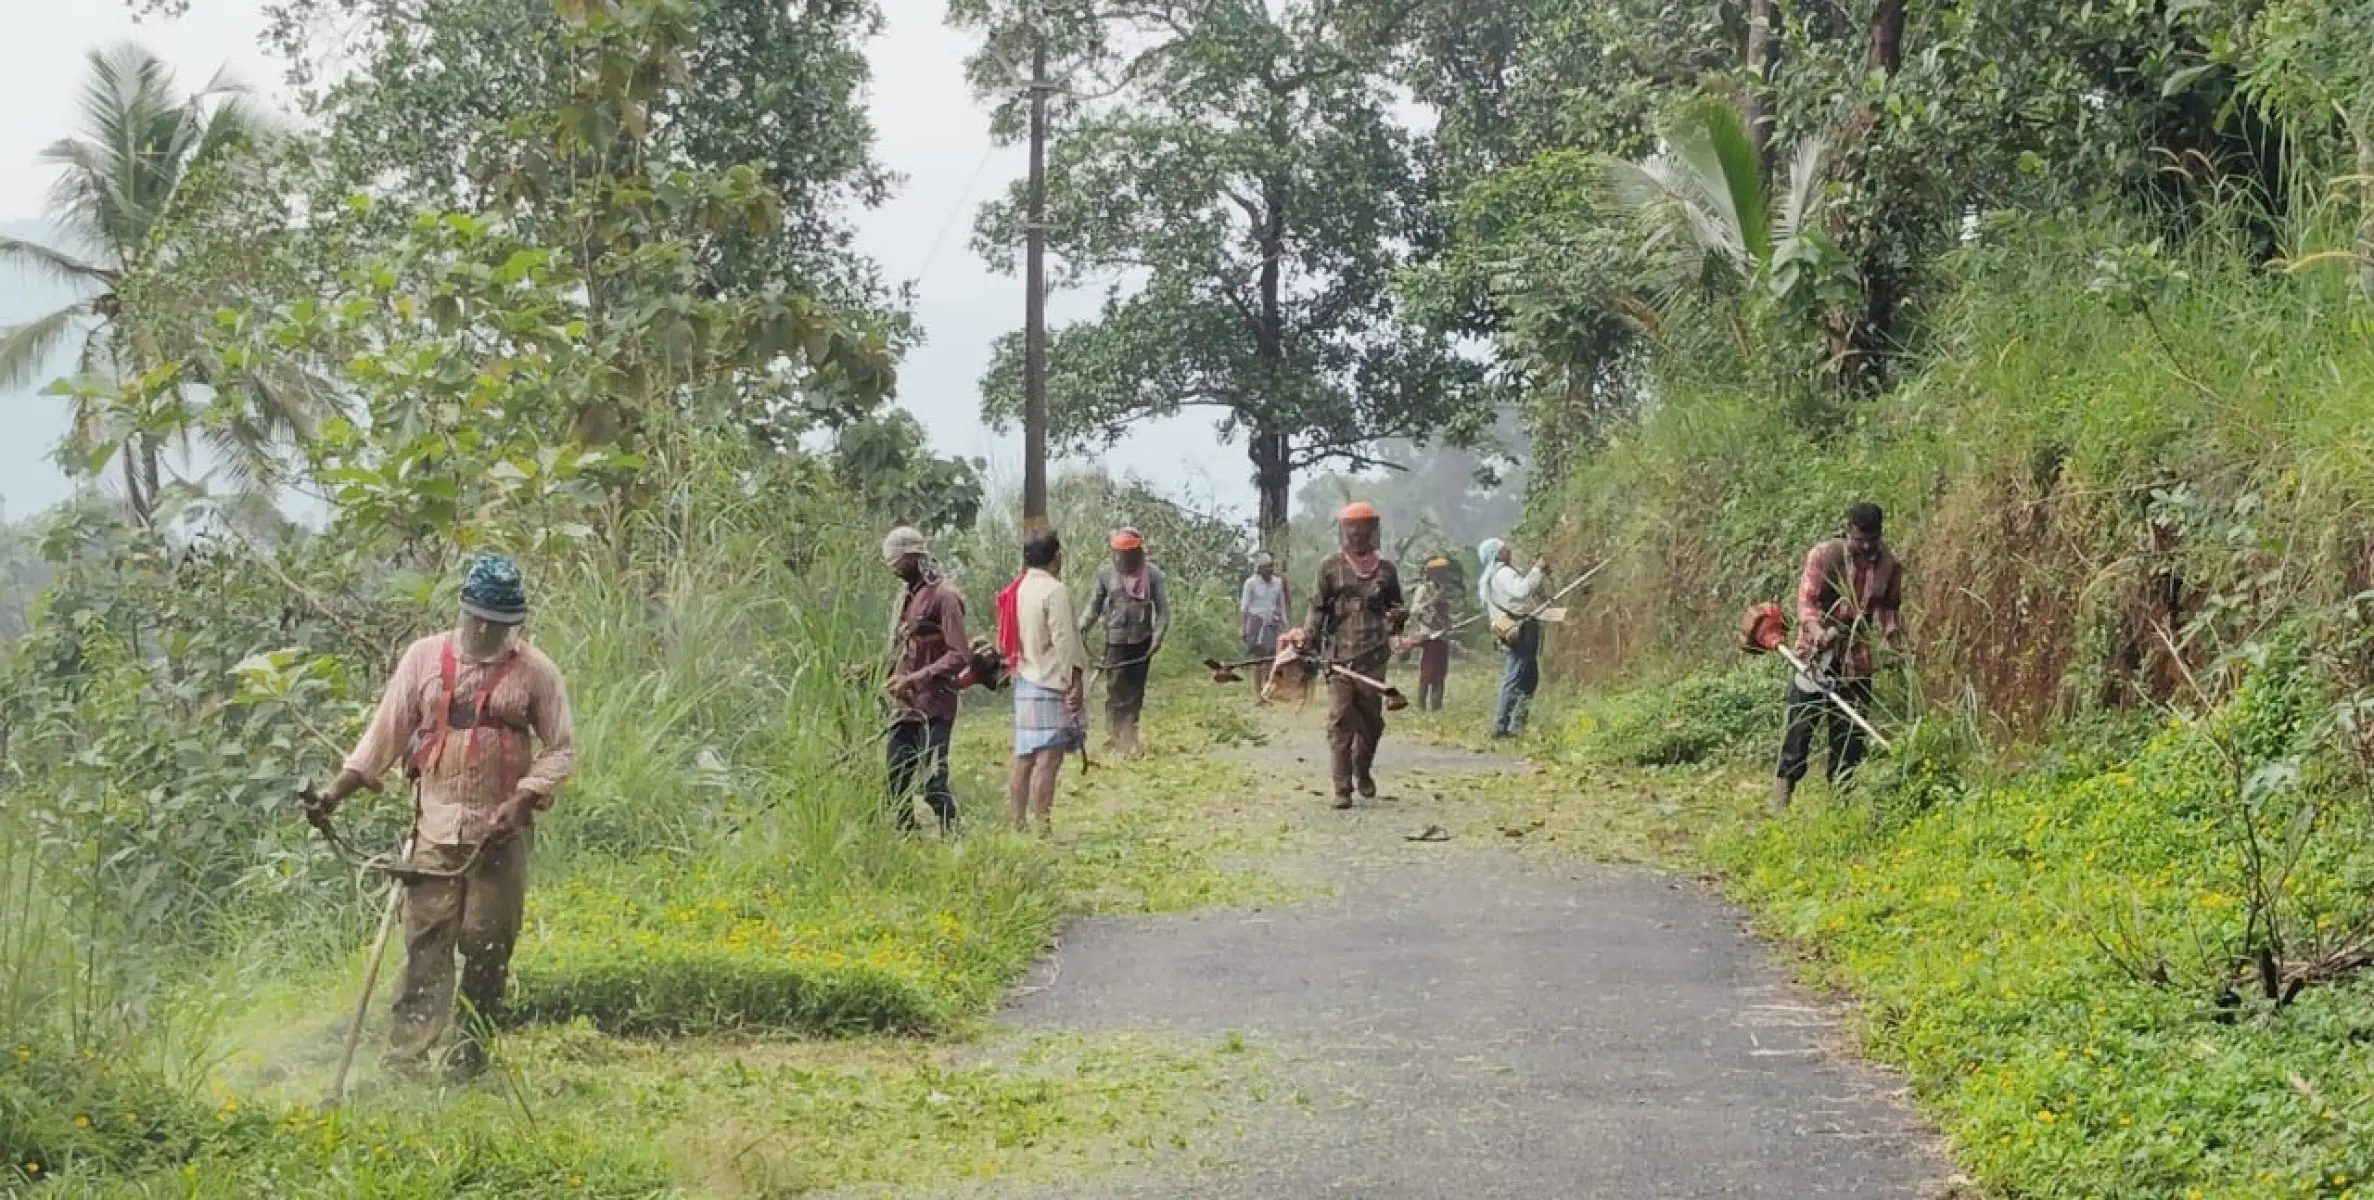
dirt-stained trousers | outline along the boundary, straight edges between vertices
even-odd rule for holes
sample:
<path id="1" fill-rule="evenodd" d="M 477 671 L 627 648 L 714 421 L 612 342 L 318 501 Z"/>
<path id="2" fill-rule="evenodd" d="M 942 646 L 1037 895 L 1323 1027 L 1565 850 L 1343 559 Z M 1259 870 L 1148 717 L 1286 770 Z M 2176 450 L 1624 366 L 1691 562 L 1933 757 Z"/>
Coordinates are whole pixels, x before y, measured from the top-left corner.
<path id="1" fill-rule="evenodd" d="M 404 883 L 403 916 L 407 956 L 399 978 L 387 1057 L 391 1061 L 419 1061 L 427 1056 L 452 1020 L 457 986 L 456 955 L 460 957 L 459 991 L 465 1009 L 460 1043 L 474 1048 L 498 1014 L 507 979 L 508 966 L 522 921 L 533 833 L 524 830 L 486 844 L 466 874 L 451 878 L 419 878 Z M 411 861 L 428 870 L 455 870 L 470 860 L 472 847 L 461 845 L 417 846 Z"/>
<path id="2" fill-rule="evenodd" d="M 1351 795 L 1356 785 L 1373 790 L 1372 769 L 1385 724 L 1383 696 L 1375 689 L 1339 675 L 1329 676 L 1330 707 L 1327 727 L 1331 753 L 1334 791 L 1338 797 Z M 1381 678 L 1385 666 L 1376 662 L 1360 672 Z"/>

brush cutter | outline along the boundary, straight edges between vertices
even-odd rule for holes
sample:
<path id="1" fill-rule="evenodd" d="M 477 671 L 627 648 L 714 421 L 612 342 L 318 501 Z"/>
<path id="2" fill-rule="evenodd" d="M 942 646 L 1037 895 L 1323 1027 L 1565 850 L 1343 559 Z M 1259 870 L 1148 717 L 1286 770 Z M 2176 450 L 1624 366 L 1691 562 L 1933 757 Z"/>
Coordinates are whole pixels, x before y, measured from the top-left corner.
<path id="1" fill-rule="evenodd" d="M 1892 750 L 1892 743 L 1838 693 L 1825 676 L 1787 646 L 1785 614 L 1778 604 L 1767 601 L 1751 606 L 1742 616 L 1740 623 L 1740 648 L 1748 654 L 1777 653 L 1792 667 L 1798 678 L 1818 692 L 1883 750 Z"/>
<path id="2" fill-rule="evenodd" d="M 1864 733 L 1883 751 L 1892 751 L 1892 743 L 1842 697 L 1830 683 L 1808 663 L 1785 646 L 1775 647 L 1776 652 L 1795 669 L 1798 679 L 1809 684 Z"/>
<path id="3" fill-rule="evenodd" d="M 1377 691 L 1382 696 L 1387 711 L 1401 711 L 1408 706 L 1407 698 L 1394 686 L 1358 673 L 1330 661 L 1305 659 L 1298 657 L 1277 665 L 1309 664 L 1316 671 L 1340 676 Z M 1236 673 L 1238 668 L 1279 662 L 1276 658 L 1262 658 L 1229 663 L 1207 658 L 1203 665 L 1212 672 L 1213 682 L 1225 684 L 1242 682 L 1242 677 Z"/>
<path id="4" fill-rule="evenodd" d="M 1272 656 L 1224 663 L 1216 659 L 1208 658 L 1201 663 L 1212 675 L 1212 681 L 1216 683 L 1235 683 L 1242 682 L 1242 677 L 1235 672 L 1242 668 L 1272 664 L 1276 658 Z"/>
<path id="5" fill-rule="evenodd" d="M 1559 590 L 1540 606 L 1524 615 L 1555 622 L 1563 619 L 1564 609 L 1554 608 L 1560 601 L 1593 578 L 1609 564 L 1609 560 L 1597 564 Z M 1452 624 L 1446 628 L 1415 639 L 1419 643 L 1441 639 L 1456 631 L 1485 618 L 1489 613 L 1479 612 Z"/>
<path id="6" fill-rule="evenodd" d="M 1383 700 L 1385 710 L 1391 712 L 1406 709 L 1409 702 L 1399 689 L 1382 681 L 1358 673 L 1332 662 L 1323 664 L 1324 671 L 1377 691 Z"/>
<path id="7" fill-rule="evenodd" d="M 331 822 L 329 804 L 309 785 L 298 793 L 304 820 L 321 834 L 340 860 L 360 871 L 384 874 L 391 880 L 378 928 L 367 961 L 365 977 L 344 1041 L 331 1087 L 323 1103 L 326 1110 L 340 1106 L 370 1002 L 403 898 L 403 884 L 421 879 L 461 877 L 473 868 L 483 846 L 475 846 L 459 866 L 450 870 L 419 867 L 410 860 L 416 840 L 408 834 L 402 854 L 393 860 L 383 856 L 360 857 L 340 838 Z"/>

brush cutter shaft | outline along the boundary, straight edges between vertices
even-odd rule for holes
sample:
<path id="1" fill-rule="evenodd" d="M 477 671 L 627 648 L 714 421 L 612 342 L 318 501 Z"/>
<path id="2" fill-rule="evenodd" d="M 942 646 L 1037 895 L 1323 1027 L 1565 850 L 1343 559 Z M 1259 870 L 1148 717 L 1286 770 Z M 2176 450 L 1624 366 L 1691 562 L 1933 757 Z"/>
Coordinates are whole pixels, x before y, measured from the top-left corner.
<path id="1" fill-rule="evenodd" d="M 1546 611 L 1594 577 L 1607 566 L 1609 562 L 1603 561 L 1572 581 L 1527 615 L 1532 616 Z M 1420 641 L 1434 641 L 1443 639 L 1452 633 L 1485 618 L 1486 613 L 1477 613 L 1455 622 L 1445 629 L 1422 637 Z"/>
<path id="2" fill-rule="evenodd" d="M 1892 751 L 1892 743 L 1868 721 L 1832 687 L 1815 674 L 1809 664 L 1786 646 L 1776 647 L 1777 652 L 1790 664 L 1799 677 L 1810 683 L 1843 714 L 1883 750 Z"/>
<path id="3" fill-rule="evenodd" d="M 401 906 L 403 887 L 401 882 L 391 880 L 387 899 L 367 964 L 365 978 L 347 1034 L 325 1107 L 335 1109 L 342 1101 L 348 1075 L 360 1040 L 362 1029 L 392 931 Z M 412 849 L 408 843 L 405 854 L 408 859 Z"/>

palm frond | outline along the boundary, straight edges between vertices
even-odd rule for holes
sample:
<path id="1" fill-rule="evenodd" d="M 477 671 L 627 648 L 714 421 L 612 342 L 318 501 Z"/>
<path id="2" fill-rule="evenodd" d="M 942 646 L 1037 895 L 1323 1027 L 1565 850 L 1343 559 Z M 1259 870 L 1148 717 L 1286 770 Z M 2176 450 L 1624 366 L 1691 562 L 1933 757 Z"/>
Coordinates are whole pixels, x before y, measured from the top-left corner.
<path id="1" fill-rule="evenodd" d="M 1772 214 L 1773 244 L 1777 245 L 1794 239 L 1818 219 L 1829 150 L 1827 139 L 1809 136 L 1800 140 L 1791 153 L 1787 192 L 1782 206 Z"/>
<path id="2" fill-rule="evenodd" d="M 36 383 L 55 353 L 73 333 L 78 319 L 89 315 L 88 303 L 77 303 L 62 308 L 28 322 L 0 330 L 0 389 L 12 389 Z"/>
<path id="3" fill-rule="evenodd" d="M 1685 107 L 1666 130 L 1666 140 L 1676 160 L 1684 165 L 1712 204 L 1712 212 L 1734 236 L 1750 262 L 1758 265 L 1768 260 L 1771 248 L 1769 203 L 1753 141 L 1744 118 L 1734 104 L 1707 97 Z"/>
<path id="4" fill-rule="evenodd" d="M 107 250 L 121 269 L 136 261 L 168 214 L 177 193 L 192 170 L 216 156 L 264 136 L 268 123 L 246 98 L 246 89 L 222 73 L 197 93 L 177 97 L 170 68 L 138 44 L 126 43 L 91 53 L 81 101 L 80 131 L 45 148 L 41 160 L 63 169 L 49 197 L 52 216 L 79 237 Z"/>
<path id="5" fill-rule="evenodd" d="M 42 275 L 63 283 L 112 287 L 118 278 L 117 273 L 99 265 L 87 262 L 66 251 L 23 239 L 0 235 L 0 263 L 12 264 L 31 273 Z"/>

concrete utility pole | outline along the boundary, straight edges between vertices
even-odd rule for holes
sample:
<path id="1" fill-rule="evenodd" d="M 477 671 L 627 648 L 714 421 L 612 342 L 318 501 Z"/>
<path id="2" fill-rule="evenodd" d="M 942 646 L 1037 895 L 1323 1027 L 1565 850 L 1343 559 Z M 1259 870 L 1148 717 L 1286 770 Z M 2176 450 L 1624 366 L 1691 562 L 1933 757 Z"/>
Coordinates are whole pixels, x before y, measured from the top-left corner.
<path id="1" fill-rule="evenodd" d="M 1033 52 L 1026 244 L 1026 316 L 1024 378 L 1024 524 L 1033 533 L 1048 526 L 1047 469 L 1046 348 L 1045 304 L 1046 292 L 1044 261 L 1046 225 L 1045 200 L 1045 153 L 1047 137 L 1047 103 L 1046 52 L 1043 37 L 1035 42 Z"/>

